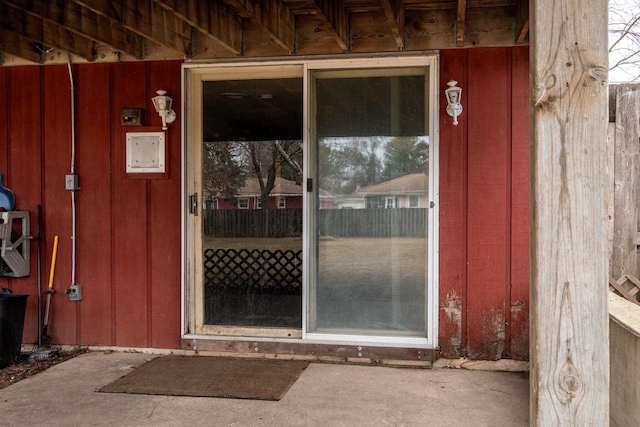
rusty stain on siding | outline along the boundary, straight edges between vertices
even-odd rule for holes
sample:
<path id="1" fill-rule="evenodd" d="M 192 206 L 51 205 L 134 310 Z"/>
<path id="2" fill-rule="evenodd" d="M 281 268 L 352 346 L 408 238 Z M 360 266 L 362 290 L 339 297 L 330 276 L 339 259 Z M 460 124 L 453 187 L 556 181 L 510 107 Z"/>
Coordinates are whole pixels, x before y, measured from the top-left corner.
<path id="1" fill-rule="evenodd" d="M 441 319 L 442 324 L 440 330 L 441 337 L 440 346 L 440 352 L 443 357 L 452 358 L 456 358 L 462 356 L 462 297 L 458 295 L 453 291 L 446 295 L 445 299 L 440 303 Z"/>

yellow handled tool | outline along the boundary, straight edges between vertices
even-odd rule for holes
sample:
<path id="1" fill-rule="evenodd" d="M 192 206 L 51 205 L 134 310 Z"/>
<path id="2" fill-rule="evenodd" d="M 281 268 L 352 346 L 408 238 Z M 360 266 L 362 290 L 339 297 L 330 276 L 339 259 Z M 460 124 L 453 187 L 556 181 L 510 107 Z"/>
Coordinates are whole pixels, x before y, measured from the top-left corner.
<path id="1" fill-rule="evenodd" d="M 58 242 L 58 235 L 54 236 L 54 240 L 52 256 L 49 279 L 47 294 L 47 298 L 42 333 L 42 341 L 47 343 L 50 341 L 50 337 L 47 334 L 48 323 L 49 319 L 50 305 L 51 296 L 54 292 L 53 285 L 55 270 L 57 256 Z"/>

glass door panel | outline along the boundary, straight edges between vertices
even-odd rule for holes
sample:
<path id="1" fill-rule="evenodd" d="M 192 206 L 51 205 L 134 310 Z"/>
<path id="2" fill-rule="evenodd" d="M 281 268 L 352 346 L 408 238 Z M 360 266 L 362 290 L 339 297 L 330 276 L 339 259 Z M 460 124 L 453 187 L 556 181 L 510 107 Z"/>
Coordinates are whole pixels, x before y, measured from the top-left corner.
<path id="1" fill-rule="evenodd" d="M 302 78 L 272 78 L 268 79 L 206 81 L 202 82 L 202 207 L 202 265 L 203 333 L 222 335 L 251 335 L 296 336 L 295 332 L 264 332 L 270 328 L 301 331 L 302 322 L 302 214 L 303 182 L 302 109 Z"/>
<path id="2" fill-rule="evenodd" d="M 315 158 L 313 162 L 318 182 L 313 211 L 315 222 L 314 249 L 310 301 L 309 332 L 329 334 L 416 337 L 427 337 L 427 317 L 426 300 L 428 235 L 429 177 L 428 80 L 428 67 L 399 69 L 320 71 L 312 73 L 312 89 L 315 101 L 314 144 Z"/>

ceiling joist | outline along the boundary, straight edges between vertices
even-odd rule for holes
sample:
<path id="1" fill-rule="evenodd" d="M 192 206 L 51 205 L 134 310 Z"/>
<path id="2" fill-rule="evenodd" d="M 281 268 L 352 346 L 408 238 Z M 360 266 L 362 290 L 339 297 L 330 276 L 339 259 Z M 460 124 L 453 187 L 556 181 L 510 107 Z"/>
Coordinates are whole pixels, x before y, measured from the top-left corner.
<path id="1" fill-rule="evenodd" d="M 317 8 L 316 15 L 322 19 L 328 27 L 331 33 L 342 50 L 346 51 L 350 50 L 350 40 L 349 17 L 343 2 L 338 2 L 330 0 L 314 0 L 313 2 Z"/>
<path id="2" fill-rule="evenodd" d="M 180 18 L 204 34 L 213 38 L 230 51 L 235 54 L 242 54 L 242 25 L 241 20 L 237 14 L 232 10 L 221 0 L 155 0 L 158 4 L 174 13 Z"/>
<path id="3" fill-rule="evenodd" d="M 20 9 L 29 14 L 52 24 L 59 25 L 74 33 L 132 56 L 137 59 L 142 59 L 144 55 L 144 46 L 142 38 L 138 35 L 85 8 L 78 4 L 70 1 L 62 0 L 2 0 L 4 3 Z"/>
<path id="4" fill-rule="evenodd" d="M 465 40 L 466 22 L 466 0 L 458 0 L 457 5 L 456 31 L 456 46 L 462 46 Z"/>
<path id="5" fill-rule="evenodd" d="M 269 35 L 272 40 L 281 47 L 291 53 L 295 52 L 295 18 L 290 10 L 282 0 L 278 0 L 258 2 L 253 0 L 222 0 L 237 12 L 241 17 L 250 21 Z"/>
<path id="6" fill-rule="evenodd" d="M 28 40 L 61 50 L 80 57 L 89 61 L 94 61 L 96 58 L 96 49 L 93 41 L 88 38 L 72 32 L 61 26 L 50 21 L 46 21 L 41 18 L 28 14 L 23 10 L 4 3 L 0 3 L 0 27 L 7 31 L 10 31 Z"/>
<path id="7" fill-rule="evenodd" d="M 518 0 L 516 3 L 516 24 L 515 28 L 516 44 L 523 44 L 526 40 L 527 36 L 529 32 L 529 0 Z"/>
<path id="8" fill-rule="evenodd" d="M 44 63 L 46 58 L 45 54 L 45 50 L 41 45 L 39 50 L 35 43 L 15 33 L 0 28 L 0 51 L 22 58 L 34 63 L 40 64 Z"/>
<path id="9" fill-rule="evenodd" d="M 381 0 L 382 5 L 389 25 L 390 25 L 393 36 L 399 49 L 405 49 L 405 16 L 403 0 Z"/>
<path id="10" fill-rule="evenodd" d="M 35 59 L 33 46 L 56 47 L 57 52 L 70 52 L 75 62 L 93 61 L 95 52 L 101 61 L 140 59 L 187 59 L 202 60 L 231 58 L 236 56 L 261 57 L 278 56 L 289 53 L 305 55 L 320 54 L 390 52 L 399 49 L 418 50 L 478 46 L 502 46 L 528 43 L 528 0 L 388 0 L 357 0 L 349 1 L 327 0 L 0 0 L 0 26 L 5 32 L 5 42 L 31 59 Z M 14 62 L 12 54 L 6 54 L 7 64 L 16 65 L 28 61 Z M 8 6 L 20 11 L 8 13 Z M 45 62 L 56 62 L 48 55 Z"/>
<path id="11" fill-rule="evenodd" d="M 125 28 L 160 45 L 185 57 L 192 57 L 193 30 L 192 26 L 180 19 L 172 12 L 158 5 L 154 6 L 153 2 L 149 0 L 76 0 L 77 3 L 92 11 L 121 25 Z"/>

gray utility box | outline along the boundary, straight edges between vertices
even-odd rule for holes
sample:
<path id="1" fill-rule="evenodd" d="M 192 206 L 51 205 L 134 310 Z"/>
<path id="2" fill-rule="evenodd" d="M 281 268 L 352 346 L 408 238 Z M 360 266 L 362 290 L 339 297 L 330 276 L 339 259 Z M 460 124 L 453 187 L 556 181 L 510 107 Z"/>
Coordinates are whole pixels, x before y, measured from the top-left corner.
<path id="1" fill-rule="evenodd" d="M 0 271 L 0 275 L 16 277 L 21 277 L 28 276 L 30 272 L 30 252 L 29 243 L 31 238 L 30 231 L 29 211 L 5 211 L 0 213 L 0 257 L 5 267 L 8 267 L 9 271 Z"/>

